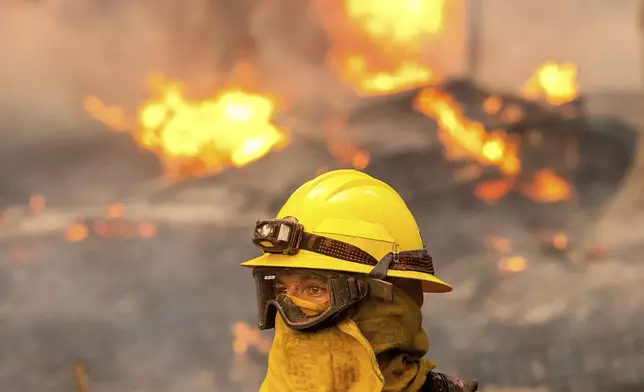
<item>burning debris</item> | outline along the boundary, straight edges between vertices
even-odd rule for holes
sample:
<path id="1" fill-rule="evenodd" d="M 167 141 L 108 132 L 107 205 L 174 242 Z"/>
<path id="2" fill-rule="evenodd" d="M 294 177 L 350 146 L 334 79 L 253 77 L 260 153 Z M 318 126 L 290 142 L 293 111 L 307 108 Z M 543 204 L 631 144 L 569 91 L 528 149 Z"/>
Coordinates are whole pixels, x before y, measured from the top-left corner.
<path id="1" fill-rule="evenodd" d="M 523 96 L 529 99 L 539 100 L 544 99 L 552 105 L 558 106 L 573 101 L 579 95 L 579 86 L 577 80 L 577 66 L 573 63 L 569 63 L 559 64 L 555 62 L 547 62 L 538 69 L 532 77 L 525 85 L 522 92 Z"/>
<path id="2" fill-rule="evenodd" d="M 89 392 L 89 385 L 86 365 L 82 361 L 77 361 L 74 365 L 74 374 L 76 385 L 76 392 Z"/>
<path id="3" fill-rule="evenodd" d="M 538 203 L 555 203 L 570 200 L 574 197 L 574 188 L 571 182 L 571 175 L 578 169 L 578 141 L 586 131 L 586 123 L 579 118 L 583 116 L 580 112 L 572 118 L 563 117 L 558 111 L 567 112 L 568 106 L 554 107 L 535 103 L 515 97 L 490 94 L 480 89 L 469 81 L 448 81 L 440 87 L 428 87 L 420 90 L 411 103 L 416 110 L 437 124 L 436 139 L 444 146 L 444 159 L 455 164 L 451 170 L 455 181 L 462 182 L 477 182 L 473 192 L 478 198 L 493 205 L 513 191 Z M 549 161 L 543 156 L 559 155 Z M 538 124 L 535 119 L 541 119 L 545 124 Z"/>
<path id="4" fill-rule="evenodd" d="M 233 352 L 237 355 L 242 356 L 247 354 L 249 348 L 254 348 L 267 355 L 271 346 L 271 342 L 261 335 L 260 331 L 255 326 L 251 326 L 243 322 L 236 322 L 232 327 L 232 333 L 234 338 L 233 345 Z"/>
<path id="5" fill-rule="evenodd" d="M 97 97 L 88 97 L 85 102 L 85 108 L 97 119 L 116 131 L 130 131 L 135 141 L 142 147 L 156 153 L 161 159 L 168 173 L 173 177 L 192 176 L 216 172 L 230 165 L 240 166 L 260 158 L 271 150 L 287 142 L 287 134 L 272 124 L 276 104 L 274 98 L 247 92 L 238 87 L 232 87 L 217 93 L 212 97 L 197 101 L 189 101 L 185 97 L 180 83 L 167 81 L 158 75 L 153 75 L 150 81 L 152 98 L 141 105 L 136 121 L 126 118 L 123 109 L 116 107 L 106 107 Z"/>
<path id="6" fill-rule="evenodd" d="M 178 85 L 156 81 L 163 96 L 158 102 L 154 99 L 143 105 L 138 115 L 138 125 L 130 129 L 135 140 L 143 147 L 157 153 L 172 177 L 189 177 L 216 173 L 228 166 L 241 166 L 258 159 L 273 150 L 284 146 L 289 139 L 282 127 L 272 124 L 274 105 L 268 98 L 247 95 L 239 90 L 224 91 L 213 101 L 206 100 L 187 103 L 182 96 Z M 468 171 L 476 177 L 481 174 L 481 167 L 495 166 L 503 174 L 503 179 L 481 183 L 475 192 L 483 199 L 494 202 L 515 188 L 537 202 L 554 202 L 572 197 L 571 186 L 549 167 L 535 173 L 532 182 L 517 184 L 516 177 L 521 174 L 521 137 L 528 125 L 523 125 L 526 110 L 525 105 L 517 102 L 507 104 L 498 96 L 489 95 L 480 106 L 500 127 L 490 132 L 484 123 L 469 119 L 463 112 L 458 101 L 448 92 L 449 82 L 445 89 L 430 87 L 421 89 L 413 103 L 414 108 L 435 121 L 438 127 L 438 140 L 443 144 L 447 160 L 464 160 L 476 165 L 470 165 Z M 339 164 L 365 169 L 370 159 L 370 153 L 355 145 L 347 133 L 350 127 L 345 116 L 335 115 L 325 121 L 321 132 L 326 135 L 329 152 L 338 159 Z M 122 108 L 106 107 L 95 97 L 88 97 L 85 108 L 96 118 L 117 131 L 123 130 Z M 530 136 L 533 143 L 536 137 Z"/>
<path id="7" fill-rule="evenodd" d="M 523 257 L 519 256 L 513 256 L 511 257 L 504 257 L 500 259 L 499 264 L 499 269 L 503 271 L 512 272 L 517 272 L 525 270 L 527 265 L 527 261 Z"/>
<path id="8" fill-rule="evenodd" d="M 544 167 L 543 162 L 532 157 L 540 157 L 554 145 L 560 144 L 561 136 L 572 137 L 575 141 L 584 136 L 578 120 L 583 115 L 574 94 L 551 107 L 546 98 L 542 103 L 513 96 L 487 93 L 468 81 L 454 80 L 416 90 L 410 96 L 409 106 L 421 114 L 428 137 L 435 137 L 441 143 L 443 158 L 451 164 L 442 175 L 452 175 L 446 183 L 451 190 L 456 184 L 470 185 L 471 194 L 483 202 L 496 205 L 513 193 L 537 203 L 563 203 L 573 200 L 576 188 L 572 183 L 578 160 L 560 162 L 551 161 Z M 155 152 L 164 163 L 167 173 L 180 178 L 218 174 L 217 181 L 234 181 L 239 173 L 226 176 L 220 171 L 225 167 L 249 165 L 247 172 L 252 172 L 253 161 L 290 141 L 283 127 L 272 121 L 273 101 L 226 88 L 213 99 L 185 100 L 179 84 L 156 78 L 156 95 L 140 107 L 137 121 L 126 120 L 123 109 L 104 106 L 98 98 L 87 98 L 86 109 L 96 118 L 116 131 L 128 131 L 138 144 Z M 160 221 L 177 221 L 179 216 L 160 212 L 167 210 L 154 201 L 143 215 L 134 213 L 135 218 L 125 216 L 126 207 L 123 203 L 109 204 L 103 214 L 70 212 L 65 219 L 47 230 L 64 223 L 64 239 L 69 242 L 82 242 L 91 237 L 104 238 L 153 238 L 157 233 Z M 383 160 L 378 151 L 367 152 L 350 141 L 351 129 L 356 126 L 352 115 L 330 117 L 319 129 L 325 135 L 328 152 L 337 162 L 326 160 L 323 167 L 311 168 L 306 175 L 338 165 L 370 170 L 368 166 L 372 159 Z M 497 268 L 501 273 L 522 271 L 529 267 L 526 255 L 513 254 L 508 246 L 492 247 L 500 253 Z M 42 214 L 46 209 L 43 195 L 34 195 L 28 205 L 33 215 Z M 559 217 L 551 222 L 543 221 L 537 229 L 556 227 L 569 230 Z M 543 81 L 542 90 L 546 97 L 557 94 L 554 84 Z M 552 245 L 563 252 L 567 247 L 567 236 L 565 241 L 552 239 Z M 127 210 L 142 211 L 138 201 L 127 205 Z M 577 124 L 563 135 L 555 134 L 558 130 L 571 124 Z M 247 101 L 227 100 L 232 90 L 238 98 L 251 98 Z M 271 172 L 278 171 L 284 160 L 277 159 Z M 252 103 L 264 103 L 264 110 L 256 111 Z M 295 138 L 293 148 L 303 148 L 302 144 Z M 213 146 L 220 142 L 226 144 L 226 149 Z M 221 139 L 221 131 L 232 137 Z M 261 166 L 272 166 L 265 158 Z M 570 118 L 571 106 L 576 114 Z M 556 172 L 567 173 L 566 179 Z M 290 155 L 287 147 L 283 156 Z M 360 110 L 370 111 L 368 105 Z M 256 149 L 249 148 L 257 141 Z M 239 127 L 239 132 L 230 131 Z"/>
<path id="9" fill-rule="evenodd" d="M 88 236 L 93 235 L 103 238 L 147 238 L 154 237 L 157 233 L 157 227 L 153 222 L 147 221 L 133 221 L 128 219 L 124 216 L 125 208 L 121 202 L 107 206 L 104 218 L 77 219 L 66 229 L 64 237 L 67 242 L 79 242 L 88 238 Z"/>
<path id="10" fill-rule="evenodd" d="M 387 1 L 350 0 L 343 2 L 333 3 L 318 1 L 318 8 L 323 16 L 325 30 L 329 37 L 331 49 L 328 56 L 331 66 L 344 82 L 353 88 L 359 95 L 372 95 L 389 94 L 429 84 L 437 79 L 435 71 L 422 60 L 424 47 L 431 38 L 441 34 L 444 27 L 446 7 L 450 0 L 411 1 L 407 0 L 397 3 L 395 7 Z"/>
<path id="11" fill-rule="evenodd" d="M 536 202 L 546 203 L 550 203 L 568 200 L 572 195 L 572 187 L 569 182 L 566 181 L 560 177 L 550 169 L 544 169 L 535 173 L 532 181 L 528 184 L 522 187 L 521 192 L 527 197 Z"/>
<path id="12" fill-rule="evenodd" d="M 400 92 L 420 89 L 413 103 L 415 109 L 438 124 L 438 139 L 444 146 L 447 160 L 465 160 L 480 167 L 495 166 L 501 171 L 504 178 L 480 183 L 474 194 L 489 202 L 495 202 L 513 189 L 518 189 L 528 196 L 541 202 L 556 202 L 571 197 L 571 187 L 549 167 L 535 174 L 532 183 L 517 179 L 522 173 L 519 135 L 512 131 L 519 127 L 530 127 L 529 108 L 523 103 L 489 95 L 480 105 L 489 116 L 498 119 L 491 127 L 464 114 L 458 98 L 448 92 L 450 83 L 441 84 L 445 79 L 424 60 L 423 48 L 445 31 L 446 14 L 452 5 L 450 0 L 407 1 L 393 8 L 385 1 L 348 0 L 337 4 L 314 2 L 314 9 L 322 15 L 322 25 L 329 41 L 328 64 L 337 77 L 361 97 L 394 95 Z M 272 94 L 257 95 L 249 92 L 258 89 L 258 70 L 242 59 L 230 73 L 229 84 L 221 88 L 213 98 L 187 100 L 179 82 L 170 82 L 155 74 L 150 81 L 152 98 L 141 104 L 135 120 L 128 118 L 123 108 L 104 105 L 98 97 L 86 97 L 85 108 L 92 116 L 116 131 L 129 130 L 139 145 L 156 153 L 172 177 L 185 177 L 217 173 L 224 167 L 245 165 L 288 143 L 289 139 L 283 126 L 277 124 L 274 117 L 277 101 L 282 102 L 281 111 L 288 111 L 293 104 L 287 96 L 277 100 Z M 575 100 L 578 94 L 575 65 L 547 62 L 537 70 L 524 88 L 524 96 L 531 100 L 544 101 L 560 107 Z M 370 153 L 352 141 L 347 121 L 353 114 L 340 111 L 323 120 L 328 149 L 341 165 L 364 169 L 370 162 Z M 482 172 L 471 164 L 469 173 Z"/>

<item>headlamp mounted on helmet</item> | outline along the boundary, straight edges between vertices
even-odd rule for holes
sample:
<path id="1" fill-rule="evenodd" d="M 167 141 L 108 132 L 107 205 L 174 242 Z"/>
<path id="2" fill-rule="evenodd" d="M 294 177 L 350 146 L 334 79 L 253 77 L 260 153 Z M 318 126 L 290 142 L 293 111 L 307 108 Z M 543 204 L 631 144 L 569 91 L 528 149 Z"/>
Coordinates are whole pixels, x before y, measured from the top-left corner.
<path id="1" fill-rule="evenodd" d="M 283 219 L 261 220 L 257 222 L 253 239 L 253 243 L 266 253 L 273 253 L 291 255 L 297 253 L 302 237 L 304 230 L 303 225 L 299 224 L 295 218 L 289 217 Z"/>

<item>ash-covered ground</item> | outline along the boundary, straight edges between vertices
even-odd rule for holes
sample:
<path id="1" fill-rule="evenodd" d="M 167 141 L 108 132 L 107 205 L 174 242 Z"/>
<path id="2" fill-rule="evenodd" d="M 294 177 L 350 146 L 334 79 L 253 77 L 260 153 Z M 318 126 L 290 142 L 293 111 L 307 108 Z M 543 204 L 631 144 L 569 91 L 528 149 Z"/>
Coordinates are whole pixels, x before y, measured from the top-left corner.
<path id="1" fill-rule="evenodd" d="M 293 189 L 323 168 L 339 167 L 321 138 L 303 136 L 318 134 L 313 121 L 300 120 L 311 128 L 298 133 L 290 145 L 254 163 L 205 178 L 169 183 L 157 180 L 161 172 L 156 158 L 137 149 L 127 135 L 106 131 L 95 137 L 60 141 L 56 144 L 3 143 L 0 176 L 3 226 L 0 232 L 0 296 L 2 315 L 0 326 L 0 391 L 74 391 L 74 364 L 80 361 L 87 366 L 91 392 L 132 391 L 256 391 L 266 369 L 266 355 L 252 346 L 244 356 L 233 353 L 234 323 L 255 323 L 255 294 L 250 272 L 237 264 L 259 253 L 249 240 L 254 221 L 274 214 Z M 473 196 L 477 182 L 498 176 L 494 169 L 486 170 L 482 178 L 454 179 L 463 163 L 447 161 L 436 138 L 436 124 L 410 109 L 409 101 L 404 97 L 365 104 L 350 120 L 347 132 L 369 150 L 372 160 L 366 171 L 396 187 L 414 213 L 437 266 L 437 274 L 456 288 L 451 294 L 425 296 L 425 323 L 432 345 L 429 355 L 444 371 L 480 379 L 489 392 L 494 388 L 541 388 L 546 391 L 635 391 L 644 388 L 640 369 L 644 368 L 644 297 L 641 293 L 644 275 L 638 248 L 618 249 L 610 258 L 573 263 L 543 239 L 542 232 L 565 232 L 573 243 L 593 222 L 601 206 L 609 201 L 632 160 L 635 134 L 630 126 L 615 119 L 580 118 L 565 121 L 560 118 L 537 125 L 553 144 L 572 136 L 579 144 L 579 164 L 563 172 L 576 189 L 572 199 L 551 204 L 537 203 L 514 191 L 493 205 Z M 153 238 L 90 238 L 74 244 L 63 241 L 64 231 L 74 218 L 100 218 L 107 203 L 124 202 L 126 220 L 155 220 L 159 231 Z M 559 166 L 559 151 L 547 143 L 525 160 L 527 170 Z M 482 106 L 475 88 L 457 83 L 448 87 L 471 112 Z M 514 255 L 527 259 L 527 269 L 519 272 L 500 271 L 499 258 Z M 48 204 L 39 214 L 20 212 L 32 193 L 44 194 Z M 511 247 L 505 255 L 489 248 L 490 236 L 510 239 Z M 547 113 L 534 108 L 536 118 L 548 118 Z M 516 133 L 526 132 L 528 127 L 517 127 Z"/>

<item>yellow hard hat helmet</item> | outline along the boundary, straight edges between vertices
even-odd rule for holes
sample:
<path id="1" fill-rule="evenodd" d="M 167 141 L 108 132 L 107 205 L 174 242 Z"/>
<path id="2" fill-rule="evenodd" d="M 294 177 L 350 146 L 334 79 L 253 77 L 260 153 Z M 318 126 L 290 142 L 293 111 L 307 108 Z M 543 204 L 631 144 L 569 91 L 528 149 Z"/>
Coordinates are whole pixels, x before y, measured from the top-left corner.
<path id="1" fill-rule="evenodd" d="M 387 184 L 362 172 L 354 170 L 335 170 L 323 174 L 299 187 L 288 199 L 274 220 L 258 221 L 253 242 L 263 250 L 263 255 L 241 264 L 247 267 L 274 267 L 328 270 L 362 274 L 372 274 L 378 268 L 381 276 L 422 280 L 424 292 L 442 293 L 453 290 L 448 284 L 435 277 L 431 258 L 425 248 L 416 221 L 405 203 L 397 192 Z M 269 239 L 271 231 L 275 234 L 273 240 Z"/>

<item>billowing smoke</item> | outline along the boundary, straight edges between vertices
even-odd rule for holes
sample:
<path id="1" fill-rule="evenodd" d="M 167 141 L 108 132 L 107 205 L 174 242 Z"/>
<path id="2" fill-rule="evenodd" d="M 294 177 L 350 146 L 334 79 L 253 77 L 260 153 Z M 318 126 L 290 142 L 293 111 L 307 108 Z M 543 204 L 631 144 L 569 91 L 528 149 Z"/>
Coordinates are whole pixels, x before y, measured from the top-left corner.
<path id="1" fill-rule="evenodd" d="M 0 66 L 0 81 L 4 87 L 0 99 L 3 107 L 11 107 L 31 116 L 41 115 L 49 121 L 67 121 L 80 118 L 82 97 L 91 93 L 110 103 L 121 104 L 132 110 L 145 92 L 147 76 L 154 71 L 182 81 L 192 94 L 207 94 L 223 83 L 234 65 L 243 59 L 262 69 L 262 84 L 315 94 L 316 85 L 329 85 L 328 80 L 322 83 L 314 73 L 323 74 L 325 50 L 323 36 L 306 2 L 288 1 L 257 3 L 242 1 L 189 0 L 185 1 L 112 1 L 17 1 L 3 4 L 0 19 L 0 50 L 3 60 Z"/>
<path id="2" fill-rule="evenodd" d="M 33 1 L 15 2 L 3 5 L 0 50 L 3 59 L 0 74 L 3 85 L 2 101 L 35 115 L 51 116 L 55 119 L 78 118 L 83 96 L 92 93 L 102 97 L 108 102 L 122 102 L 130 107 L 138 102 L 145 87 L 146 78 L 150 72 L 162 72 L 186 81 L 188 85 L 210 89 L 217 81 L 218 71 L 225 67 L 225 62 L 241 45 L 245 12 L 225 12 L 215 11 L 213 2 L 196 0 L 180 3 L 169 1 L 110 2 L 56 1 Z"/>
<path id="3" fill-rule="evenodd" d="M 48 186 L 60 188 L 55 180 L 54 167 L 72 183 L 100 177 L 113 184 L 157 177 L 161 173 L 156 160 L 151 156 L 138 161 L 133 172 L 113 158 L 118 155 L 142 156 L 134 144 L 107 132 L 104 126 L 91 119 L 83 108 L 83 99 L 89 95 L 98 96 L 105 104 L 122 106 L 128 116 L 134 116 L 141 101 L 147 97 L 149 76 L 156 72 L 182 82 L 188 97 L 205 97 L 230 83 L 240 63 L 248 64 L 255 72 L 252 88 L 266 91 L 290 102 L 330 101 L 339 90 L 324 64 L 326 50 L 324 37 L 314 14 L 304 2 L 290 1 L 256 3 L 245 1 L 190 0 L 185 2 L 167 1 L 108 2 L 98 1 L 28 1 L 3 3 L 0 15 L 0 83 L 3 87 L 0 93 L 1 133 L 5 141 L 0 148 L 0 170 L 6 178 L 12 178 L 12 197 L 25 199 L 29 193 L 45 191 Z M 21 167 L 21 176 L 16 176 L 10 167 Z M 109 189 L 101 189 L 94 194 L 105 194 Z"/>

